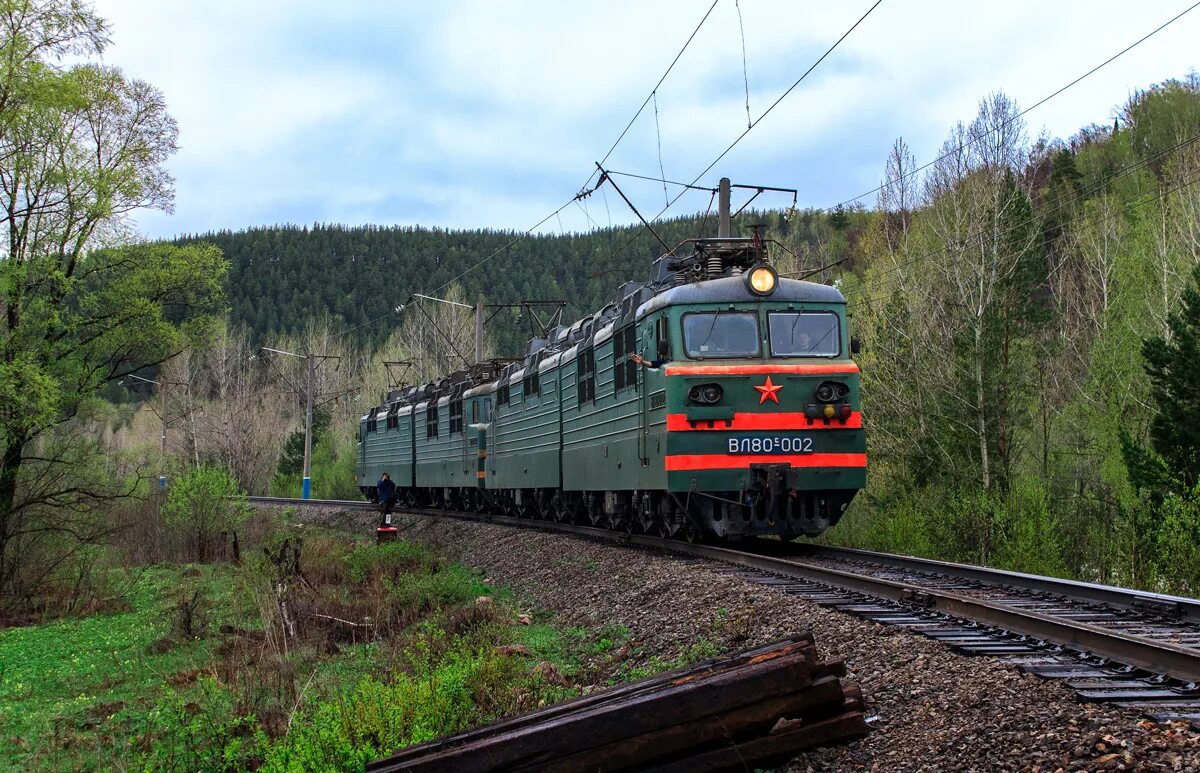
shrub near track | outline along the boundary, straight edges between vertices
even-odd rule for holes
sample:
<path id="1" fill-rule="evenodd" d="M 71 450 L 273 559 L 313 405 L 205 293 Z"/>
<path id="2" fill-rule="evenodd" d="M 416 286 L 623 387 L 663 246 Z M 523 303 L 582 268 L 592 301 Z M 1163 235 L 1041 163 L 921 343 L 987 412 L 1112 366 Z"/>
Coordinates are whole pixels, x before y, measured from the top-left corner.
<path id="1" fill-rule="evenodd" d="M 274 561 L 286 535 L 294 549 L 296 533 L 271 535 L 263 549 L 245 550 L 245 564 L 178 565 L 146 569 L 130 597 L 132 611 L 0 631 L 0 769 L 349 770 L 395 749 L 569 696 L 569 680 L 608 643 L 611 632 L 561 631 L 544 624 L 529 625 L 508 592 L 491 588 L 474 573 L 410 542 L 378 546 L 309 531 L 302 544 L 299 576 L 289 578 L 284 617 L 277 593 L 280 577 Z M 284 636 L 287 618 L 296 626 L 294 635 Z"/>

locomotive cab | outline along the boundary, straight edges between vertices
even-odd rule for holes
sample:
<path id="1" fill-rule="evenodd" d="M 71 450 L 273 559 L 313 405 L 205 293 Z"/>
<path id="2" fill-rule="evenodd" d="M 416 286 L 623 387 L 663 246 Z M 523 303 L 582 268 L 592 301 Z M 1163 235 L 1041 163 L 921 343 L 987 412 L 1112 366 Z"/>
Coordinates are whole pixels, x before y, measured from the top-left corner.
<path id="1" fill-rule="evenodd" d="M 722 536 L 770 535 L 815 536 L 838 521 L 859 489 L 864 488 L 866 461 L 857 365 L 852 359 L 843 295 L 831 286 L 778 277 L 769 266 L 762 262 L 717 278 L 680 285 L 656 296 L 639 311 L 665 320 L 671 356 L 662 366 L 666 488 L 702 530 Z"/>

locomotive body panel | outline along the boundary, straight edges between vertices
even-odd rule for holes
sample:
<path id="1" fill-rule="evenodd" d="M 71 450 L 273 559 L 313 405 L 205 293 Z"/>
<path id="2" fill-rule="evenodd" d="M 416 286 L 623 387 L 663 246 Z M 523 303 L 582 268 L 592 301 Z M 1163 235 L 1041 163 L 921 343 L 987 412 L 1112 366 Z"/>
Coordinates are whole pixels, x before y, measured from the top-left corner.
<path id="1" fill-rule="evenodd" d="M 533 389 L 534 383 L 522 373 L 509 384 L 508 400 L 502 404 L 497 400 L 491 436 L 492 448 L 488 458 L 488 488 L 511 489 L 559 488 L 561 480 L 559 446 L 560 438 L 557 378 L 552 375 L 542 382 L 543 375 L 539 374 L 537 391 Z M 528 385 L 530 394 L 524 393 Z"/>
<path id="2" fill-rule="evenodd" d="M 359 458 L 357 481 L 360 489 L 373 489 L 383 472 L 388 472 L 398 488 L 413 486 L 414 458 L 412 427 L 412 407 L 402 407 L 390 415 L 385 413 L 374 421 L 374 426 L 365 418 L 360 421 L 358 450 Z"/>

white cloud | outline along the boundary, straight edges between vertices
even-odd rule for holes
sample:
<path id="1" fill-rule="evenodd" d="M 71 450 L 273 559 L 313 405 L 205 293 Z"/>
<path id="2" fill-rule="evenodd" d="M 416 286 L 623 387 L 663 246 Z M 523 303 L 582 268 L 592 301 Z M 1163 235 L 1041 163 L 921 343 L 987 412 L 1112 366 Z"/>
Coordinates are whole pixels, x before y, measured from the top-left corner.
<path id="1" fill-rule="evenodd" d="M 447 226 L 525 228 L 570 197 L 609 147 L 708 6 L 708 2 L 504 3 L 467 0 L 425 6 L 381 2 L 329 4 L 314 0 L 192 3 L 151 0 L 98 0 L 97 10 L 112 22 L 114 42 L 105 59 L 162 88 L 181 128 L 181 153 L 170 163 L 178 182 L 177 215 L 147 214 L 140 224 L 152 236 L 281 221 L 410 222 Z M 1186 7 L 1183 3 L 1141 5 L 1077 0 L 1046 5 L 1031 0 L 992 6 L 941 0 L 905 3 L 885 2 L 703 181 L 723 176 L 803 189 L 802 205 L 825 206 L 876 185 L 888 146 L 903 134 L 922 162 L 932 156 L 954 120 L 970 120 L 980 98 L 999 88 L 1027 107 Z M 745 128 L 741 40 L 734 2 L 722 0 L 658 93 L 664 169 L 672 179 L 690 180 Z M 741 0 L 752 115 L 757 116 L 869 7 L 868 0 L 835 5 Z M 1199 11 L 1028 116 L 1030 131 L 1069 135 L 1088 122 L 1104 122 L 1131 91 L 1186 72 L 1193 64 Z M 659 171 L 654 116 L 648 108 L 610 160 L 614 168 L 649 174 Z M 662 187 L 629 182 L 647 210 L 661 209 Z M 583 214 L 572 206 L 561 215 L 566 229 L 587 228 Z M 703 209 L 706 194 L 689 194 L 677 206 Z M 611 196 L 612 218 L 627 222 L 633 217 Z M 607 224 L 601 200 L 593 199 L 592 216 Z"/>

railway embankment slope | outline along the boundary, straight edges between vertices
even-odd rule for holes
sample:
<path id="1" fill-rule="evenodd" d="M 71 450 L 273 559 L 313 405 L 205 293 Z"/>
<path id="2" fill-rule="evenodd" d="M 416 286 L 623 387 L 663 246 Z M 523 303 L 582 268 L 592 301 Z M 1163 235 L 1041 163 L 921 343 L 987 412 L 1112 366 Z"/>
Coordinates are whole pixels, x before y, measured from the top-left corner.
<path id="1" fill-rule="evenodd" d="M 697 651 L 729 651 L 768 642 L 794 631 L 812 630 L 825 657 L 845 659 L 849 678 L 862 683 L 873 732 L 865 739 L 847 746 L 812 752 L 793 761 L 789 770 L 1200 770 L 1200 735 L 1185 725 L 1152 723 L 1134 712 L 1101 705 L 1079 703 L 1073 691 L 986 657 L 967 657 L 921 635 L 852 617 L 736 576 L 721 564 L 639 550 L 571 536 L 407 514 L 399 519 L 404 538 L 440 547 L 447 555 L 483 571 L 493 581 L 518 590 L 533 613 L 562 626 L 609 627 L 625 639 L 616 655 L 627 660 L 627 674 Z M 369 511 L 305 508 L 295 519 L 369 530 L 377 517 Z"/>

